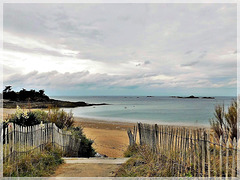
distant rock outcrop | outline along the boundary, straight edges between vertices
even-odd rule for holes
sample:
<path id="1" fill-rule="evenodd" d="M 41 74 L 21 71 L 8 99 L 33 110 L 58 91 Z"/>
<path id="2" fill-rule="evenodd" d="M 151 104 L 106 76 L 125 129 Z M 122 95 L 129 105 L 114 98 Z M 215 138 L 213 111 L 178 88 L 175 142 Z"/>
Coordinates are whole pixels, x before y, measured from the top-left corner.
<path id="1" fill-rule="evenodd" d="M 215 97 L 202 97 L 202 99 L 215 99 Z"/>
<path id="2" fill-rule="evenodd" d="M 176 98 L 182 98 L 187 99 L 185 98 L 190 99 L 200 99 L 198 98 L 205 99 L 215 99 L 215 97 L 196 97 L 192 95 L 187 97 L 175 96 L 171 96 L 169 97 Z"/>

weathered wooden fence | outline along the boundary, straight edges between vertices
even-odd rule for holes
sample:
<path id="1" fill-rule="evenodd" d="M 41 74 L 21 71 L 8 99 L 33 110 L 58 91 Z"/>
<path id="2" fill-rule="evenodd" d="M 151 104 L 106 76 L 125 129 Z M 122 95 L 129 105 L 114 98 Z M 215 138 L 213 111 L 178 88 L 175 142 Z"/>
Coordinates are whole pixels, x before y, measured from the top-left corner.
<path id="1" fill-rule="evenodd" d="M 236 177 L 237 173 L 237 142 L 235 137 L 233 141 L 225 137 L 220 136 L 220 139 L 216 139 L 212 133 L 210 133 L 210 130 L 199 128 L 189 128 L 183 127 L 165 126 L 144 124 L 138 123 L 134 128 L 133 132 L 128 129 L 129 144 L 134 145 L 137 140 L 137 135 L 139 138 L 139 145 L 146 145 L 150 147 L 155 154 L 163 155 L 168 158 L 168 161 L 172 163 L 173 176 L 185 176 L 190 173 L 195 177 Z"/>
<path id="2" fill-rule="evenodd" d="M 10 123 L 7 127 L 3 128 L 1 134 L 3 138 L 3 162 L 10 161 L 16 161 L 20 155 L 26 155 L 32 151 L 36 151 L 40 152 L 43 151 L 45 146 L 50 143 L 53 147 L 57 147 L 61 149 L 66 156 L 78 156 L 78 151 L 80 147 L 80 139 L 74 137 L 70 132 L 60 129 L 53 123 L 39 124 L 39 125 L 24 127 L 16 124 Z"/>

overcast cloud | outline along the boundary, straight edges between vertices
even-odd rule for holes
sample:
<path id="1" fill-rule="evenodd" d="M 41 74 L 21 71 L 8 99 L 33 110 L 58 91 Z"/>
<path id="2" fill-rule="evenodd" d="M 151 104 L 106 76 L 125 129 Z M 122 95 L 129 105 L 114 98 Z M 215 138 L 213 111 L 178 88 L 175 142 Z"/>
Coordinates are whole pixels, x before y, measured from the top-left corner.
<path id="1" fill-rule="evenodd" d="M 42 88 L 52 95 L 123 95 L 145 95 L 149 94 L 158 95 L 185 95 L 192 92 L 198 95 L 236 95 L 237 89 L 237 58 L 236 45 L 237 30 L 236 26 L 237 20 L 236 4 L 4 4 L 4 35 L 3 45 L 4 49 L 3 61 L 4 75 L 4 85 L 12 85 L 15 89 L 24 88 Z"/>

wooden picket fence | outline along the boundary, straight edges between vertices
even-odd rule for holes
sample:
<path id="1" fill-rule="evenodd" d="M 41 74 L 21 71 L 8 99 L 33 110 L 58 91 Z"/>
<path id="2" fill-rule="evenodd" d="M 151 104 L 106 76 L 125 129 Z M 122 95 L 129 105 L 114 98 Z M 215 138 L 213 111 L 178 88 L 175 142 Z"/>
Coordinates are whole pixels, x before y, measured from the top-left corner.
<path id="1" fill-rule="evenodd" d="M 172 176 L 178 176 L 176 177 L 185 176 L 189 174 L 195 177 L 237 177 L 237 156 L 238 152 L 237 147 L 237 143 L 236 139 L 232 140 L 226 136 L 222 137 L 222 135 L 219 139 L 215 138 L 214 134 L 210 132 L 210 129 L 196 128 L 177 127 L 171 126 L 153 125 L 138 123 L 133 130 L 128 129 L 129 145 L 131 146 L 137 143 L 137 136 L 139 139 L 139 144 L 148 146 L 152 149 L 153 153 L 157 153 L 159 155 L 167 157 L 168 161 L 172 163 Z"/>
<path id="2" fill-rule="evenodd" d="M 52 144 L 52 146 L 60 148 L 65 156 L 71 156 L 73 157 L 78 156 L 78 152 L 80 147 L 81 140 L 72 136 L 71 132 L 60 129 L 53 123 L 48 123 L 31 126 L 24 127 L 13 123 L 9 123 L 7 127 L 0 129 L 1 136 L 3 137 L 3 162 L 10 161 L 17 161 L 20 156 L 25 155 L 33 151 L 42 152 L 47 144 Z"/>

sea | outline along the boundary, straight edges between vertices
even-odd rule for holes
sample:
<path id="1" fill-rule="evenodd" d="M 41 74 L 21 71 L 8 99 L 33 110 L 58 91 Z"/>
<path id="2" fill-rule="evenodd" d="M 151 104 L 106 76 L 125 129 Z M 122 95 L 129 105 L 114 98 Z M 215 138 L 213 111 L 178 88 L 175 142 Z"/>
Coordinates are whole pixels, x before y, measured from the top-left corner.
<path id="1" fill-rule="evenodd" d="M 75 102 L 79 101 L 83 101 L 87 103 L 106 103 L 110 105 L 92 106 L 86 107 L 66 108 L 62 108 L 67 112 L 73 111 L 72 112 L 75 117 L 93 118 L 91 119 L 110 121 L 125 122 L 129 122 L 134 123 L 139 122 L 152 124 L 173 125 L 200 126 L 210 127 L 209 119 L 214 118 L 214 110 L 216 105 L 220 104 L 225 106 L 225 111 L 227 108 L 236 97 L 232 97 L 228 96 L 227 97 L 221 96 L 215 97 L 215 99 L 204 99 L 200 98 L 196 99 L 186 98 L 177 98 L 162 96 L 154 96 L 150 97 L 146 96 L 53 96 L 54 99 L 71 101 Z"/>

